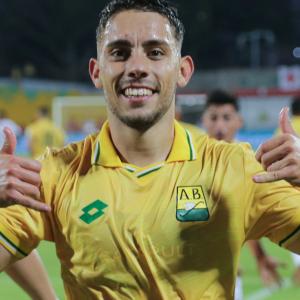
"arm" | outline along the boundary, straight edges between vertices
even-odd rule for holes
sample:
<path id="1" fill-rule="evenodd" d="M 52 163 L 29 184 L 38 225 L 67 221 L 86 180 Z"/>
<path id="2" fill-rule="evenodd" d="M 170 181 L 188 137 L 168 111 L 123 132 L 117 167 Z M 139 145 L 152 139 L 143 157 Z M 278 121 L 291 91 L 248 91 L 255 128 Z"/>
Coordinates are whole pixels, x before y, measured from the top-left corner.
<path id="1" fill-rule="evenodd" d="M 37 252 L 33 251 L 30 255 L 16 262 L 5 268 L 5 272 L 22 288 L 30 295 L 32 299 L 37 300 L 53 300 L 57 299 L 54 290 L 51 285 L 48 277 L 41 260 Z"/>
<path id="2" fill-rule="evenodd" d="M 16 258 L 9 252 L 0 244 L 0 272 L 1 272 L 7 267 L 11 264 L 16 261 Z"/>
<path id="3" fill-rule="evenodd" d="M 6 207 L 15 204 L 23 205 L 37 210 L 48 211 L 49 207 L 42 202 L 36 201 L 40 196 L 39 188 L 40 182 L 40 163 L 36 161 L 14 156 L 13 154 L 16 144 L 16 139 L 11 130 L 5 127 L 4 131 L 6 138 L 4 146 L 0 153 L 0 207 Z M 0 271 L 4 270 L 24 289 L 35 299 L 55 299 L 55 294 L 48 281 L 48 279 L 38 257 L 34 252 L 21 260 L 16 262 L 16 258 L 2 246 L 0 244 Z"/>
<path id="4" fill-rule="evenodd" d="M 256 260 L 258 269 L 259 272 L 263 283 L 267 286 L 275 284 L 276 285 L 280 286 L 282 281 L 281 277 L 280 276 L 277 271 L 277 267 L 278 268 L 280 264 L 279 264 L 271 257 L 267 255 L 266 254 L 263 248 L 259 242 L 259 241 L 252 240 L 248 242 L 248 245 L 252 253 Z"/>

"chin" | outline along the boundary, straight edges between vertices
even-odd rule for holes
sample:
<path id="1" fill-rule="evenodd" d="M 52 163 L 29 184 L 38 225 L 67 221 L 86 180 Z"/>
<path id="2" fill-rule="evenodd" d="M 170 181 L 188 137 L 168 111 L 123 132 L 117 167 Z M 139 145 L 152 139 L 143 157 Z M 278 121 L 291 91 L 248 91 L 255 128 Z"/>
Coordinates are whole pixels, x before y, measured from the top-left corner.
<path id="1" fill-rule="evenodd" d="M 146 116 L 135 116 L 137 117 L 129 116 L 119 116 L 119 119 L 125 124 L 129 127 L 135 129 L 139 131 L 145 131 L 152 127 L 154 125 L 160 120 L 162 116 L 161 113 L 155 113 L 157 114 L 153 114 Z"/>

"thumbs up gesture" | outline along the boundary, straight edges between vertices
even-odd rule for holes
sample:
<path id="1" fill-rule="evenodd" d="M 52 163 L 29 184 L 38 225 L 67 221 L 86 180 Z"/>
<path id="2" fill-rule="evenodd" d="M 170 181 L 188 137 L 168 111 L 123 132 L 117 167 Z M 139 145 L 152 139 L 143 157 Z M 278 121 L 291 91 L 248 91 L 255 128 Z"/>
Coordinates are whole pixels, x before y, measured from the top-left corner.
<path id="1" fill-rule="evenodd" d="M 50 209 L 48 205 L 38 201 L 40 197 L 40 192 L 39 188 L 41 181 L 40 175 L 41 165 L 38 161 L 26 158 L 18 157 L 14 155 L 17 141 L 15 135 L 9 128 L 5 127 L 4 130 L 5 140 L 4 145 L 0 152 L 0 207 L 6 207 L 12 205 L 18 204 L 40 211 L 49 211 Z"/>
<path id="2" fill-rule="evenodd" d="M 288 107 L 285 107 L 280 111 L 279 124 L 282 134 L 262 143 L 256 153 L 256 158 L 262 165 L 266 173 L 253 176 L 253 180 L 258 183 L 270 182 L 284 179 L 291 183 L 291 184 L 300 186 L 300 139 L 295 132 L 290 122 L 288 114 Z"/>

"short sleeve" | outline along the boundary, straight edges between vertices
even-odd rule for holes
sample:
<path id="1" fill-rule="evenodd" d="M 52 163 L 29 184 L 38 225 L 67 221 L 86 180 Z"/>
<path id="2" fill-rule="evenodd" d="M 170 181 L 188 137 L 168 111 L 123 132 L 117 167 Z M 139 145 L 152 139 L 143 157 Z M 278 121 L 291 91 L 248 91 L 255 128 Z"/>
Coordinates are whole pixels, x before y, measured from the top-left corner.
<path id="1" fill-rule="evenodd" d="M 15 205 L 10 207 L 0 209 L 0 243 L 10 252 L 17 257 L 21 258 L 27 255 L 35 248 L 36 248 L 41 240 L 52 240 L 52 236 L 50 226 L 49 217 L 47 213 L 38 212 L 34 210 L 23 207 L 19 205 Z"/>
<path id="2" fill-rule="evenodd" d="M 252 151 L 245 151 L 244 161 L 245 177 L 245 181 L 247 193 L 245 216 L 245 225 L 246 239 L 258 239 L 262 237 L 268 237 L 271 241 L 287 248 L 297 240 L 300 244 L 300 193 L 298 189 L 292 186 L 287 182 L 283 180 L 271 183 L 254 183 L 252 179 L 253 175 L 263 172 L 261 165 L 256 160 Z"/>

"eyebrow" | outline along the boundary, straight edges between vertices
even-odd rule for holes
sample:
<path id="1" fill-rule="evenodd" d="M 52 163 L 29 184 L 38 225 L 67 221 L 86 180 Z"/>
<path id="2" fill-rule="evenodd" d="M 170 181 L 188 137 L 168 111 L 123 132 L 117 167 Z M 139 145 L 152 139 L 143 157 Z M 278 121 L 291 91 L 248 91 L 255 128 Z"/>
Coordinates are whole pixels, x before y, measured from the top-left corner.
<path id="1" fill-rule="evenodd" d="M 170 47 L 168 43 L 166 41 L 158 39 L 154 39 L 156 40 L 150 40 L 146 41 L 142 44 L 144 48 L 145 47 L 152 47 L 159 46 Z"/>
<path id="2" fill-rule="evenodd" d="M 127 40 L 125 39 L 119 39 L 108 43 L 107 46 L 107 48 L 132 48 L 133 46 L 133 44 Z M 142 43 L 142 46 L 146 48 L 151 47 L 155 47 L 160 46 L 169 47 L 169 45 L 166 41 L 158 39 L 154 39 L 152 40 L 148 40 Z"/>
<path id="3" fill-rule="evenodd" d="M 132 45 L 128 40 L 123 39 L 119 39 L 108 43 L 106 47 L 109 48 L 110 48 L 129 47 L 129 48 L 133 46 Z"/>

